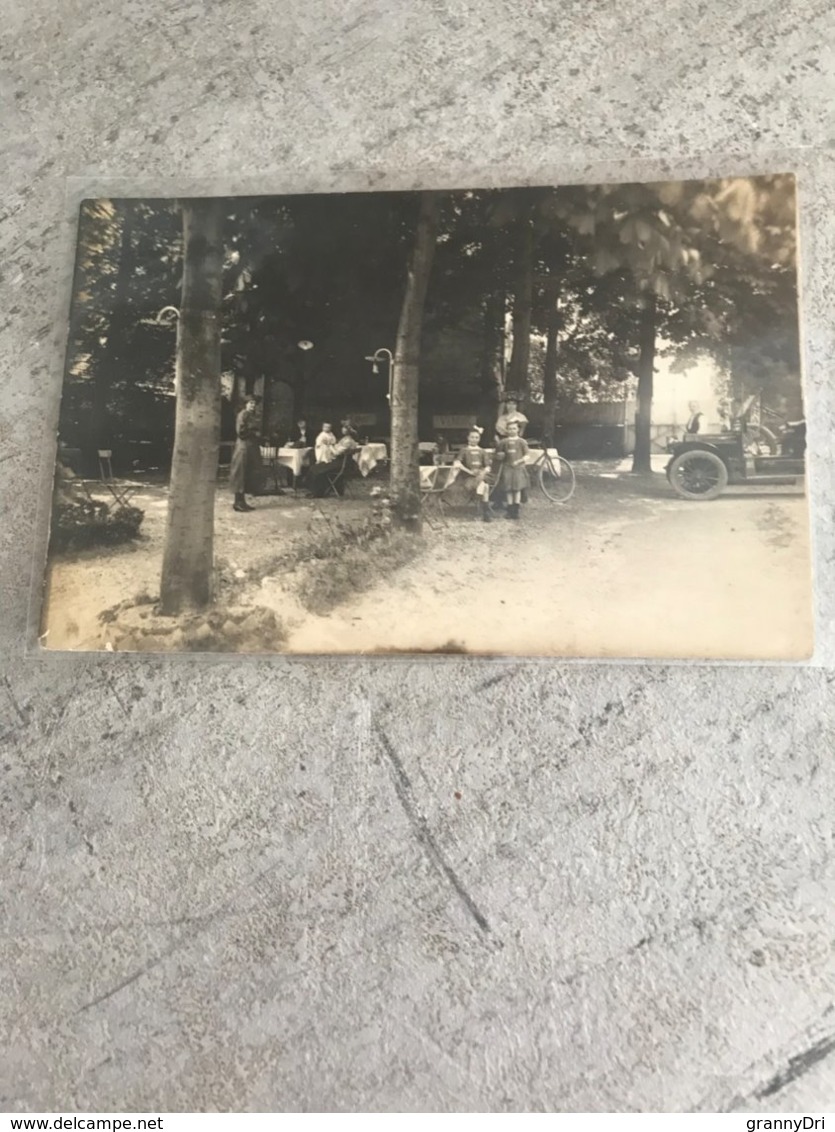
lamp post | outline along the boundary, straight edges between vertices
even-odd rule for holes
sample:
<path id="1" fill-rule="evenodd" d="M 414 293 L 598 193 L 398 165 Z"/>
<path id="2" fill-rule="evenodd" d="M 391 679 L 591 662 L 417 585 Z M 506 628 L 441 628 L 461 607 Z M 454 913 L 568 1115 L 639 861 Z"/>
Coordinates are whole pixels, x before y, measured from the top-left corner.
<path id="1" fill-rule="evenodd" d="M 391 407 L 392 381 L 393 375 L 393 362 L 394 360 L 392 352 L 386 348 L 380 348 L 375 351 L 373 355 L 367 356 L 364 359 L 372 363 L 372 373 L 376 374 L 379 373 L 379 361 L 384 358 L 388 363 L 388 384 L 387 401 L 390 409 Z"/>
<path id="2" fill-rule="evenodd" d="M 302 388 L 300 402 L 306 401 L 307 397 L 307 389 L 309 373 L 309 353 L 314 347 L 314 343 L 306 339 L 297 342 L 297 347 L 302 353 Z M 302 410 L 297 404 L 294 408 L 296 415 Z"/>

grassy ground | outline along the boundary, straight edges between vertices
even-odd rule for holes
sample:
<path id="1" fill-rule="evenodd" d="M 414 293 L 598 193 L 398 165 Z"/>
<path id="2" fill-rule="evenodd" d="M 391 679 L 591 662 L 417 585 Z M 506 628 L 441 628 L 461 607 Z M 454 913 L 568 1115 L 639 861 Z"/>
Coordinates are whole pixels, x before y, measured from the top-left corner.
<path id="1" fill-rule="evenodd" d="M 382 482 L 379 476 L 352 479 L 346 497 L 313 500 L 291 491 L 256 498 L 252 513 L 233 512 L 231 497 L 220 484 L 216 501 L 214 607 L 204 617 L 160 618 L 156 613 L 167 507 L 167 486 L 163 483 L 148 483 L 131 499 L 145 514 L 138 538 L 127 543 L 52 554 L 48 565 L 43 624 L 46 648 L 238 651 L 280 651 L 285 635 L 286 616 L 321 615 L 357 596 L 406 563 L 414 562 L 422 549 L 420 539 L 388 530 L 375 515 L 374 494 Z"/>
<path id="2" fill-rule="evenodd" d="M 288 652 L 493 651 L 528 654 L 794 657 L 807 647 L 809 610 L 808 526 L 803 496 L 743 489 L 712 503 L 696 504 L 675 498 L 663 475 L 633 476 L 611 469 L 578 476 L 577 493 L 565 507 L 548 502 L 535 488 L 519 522 L 483 523 L 466 494 L 453 492 L 444 516 L 425 523 L 422 539 L 389 530 L 375 510 L 374 481 L 353 481 L 347 499 L 312 500 L 292 493 L 258 498 L 253 513 L 235 513 L 227 492 L 218 493 L 215 526 L 215 605 L 206 615 L 173 621 L 156 613 L 167 504 L 164 486 L 148 486 L 134 498 L 146 513 L 139 539 L 129 544 L 56 556 L 50 564 L 45 643 L 49 648 Z"/>

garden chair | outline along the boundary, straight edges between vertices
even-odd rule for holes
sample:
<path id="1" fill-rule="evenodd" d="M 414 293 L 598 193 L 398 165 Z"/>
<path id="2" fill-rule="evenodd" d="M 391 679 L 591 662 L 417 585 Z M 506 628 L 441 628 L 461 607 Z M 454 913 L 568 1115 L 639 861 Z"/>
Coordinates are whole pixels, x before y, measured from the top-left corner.
<path id="1" fill-rule="evenodd" d="M 112 450 L 98 450 L 98 454 L 101 483 L 105 485 L 114 498 L 118 507 L 126 507 L 130 506 L 129 500 L 143 485 L 117 479 L 113 474 L 112 465 Z"/>
<path id="2" fill-rule="evenodd" d="M 430 473 L 422 479 L 421 488 L 421 511 L 430 526 L 434 525 L 432 519 L 437 518 L 442 525 L 447 525 L 445 510 L 448 500 L 448 491 L 457 478 L 459 469 L 454 463 L 435 466 Z"/>
<path id="3" fill-rule="evenodd" d="M 291 471 L 280 464 L 279 459 L 279 446 L 272 443 L 268 445 L 262 444 L 260 449 L 262 461 L 262 490 L 257 494 L 270 494 L 267 488 L 271 479 L 273 487 L 272 493 L 278 495 L 283 493 L 283 488 L 286 484 L 288 475 L 291 484 L 295 481 Z"/>
<path id="4" fill-rule="evenodd" d="M 348 477 L 351 469 L 353 453 L 347 451 L 342 454 L 338 467 L 325 475 L 326 485 L 323 498 L 333 494 L 340 499 L 344 499 L 348 481 Z"/>

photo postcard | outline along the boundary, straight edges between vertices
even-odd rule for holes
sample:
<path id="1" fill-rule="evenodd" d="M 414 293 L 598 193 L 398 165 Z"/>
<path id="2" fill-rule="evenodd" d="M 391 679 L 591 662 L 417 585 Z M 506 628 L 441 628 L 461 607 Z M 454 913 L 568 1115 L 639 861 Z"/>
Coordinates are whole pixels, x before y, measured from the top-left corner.
<path id="1" fill-rule="evenodd" d="M 812 603 L 794 177 L 781 174 L 698 181 L 191 199 L 88 199 L 81 204 L 40 635 L 41 646 L 53 650 L 290 654 L 448 653 L 555 657 L 789 661 L 812 654 Z"/>

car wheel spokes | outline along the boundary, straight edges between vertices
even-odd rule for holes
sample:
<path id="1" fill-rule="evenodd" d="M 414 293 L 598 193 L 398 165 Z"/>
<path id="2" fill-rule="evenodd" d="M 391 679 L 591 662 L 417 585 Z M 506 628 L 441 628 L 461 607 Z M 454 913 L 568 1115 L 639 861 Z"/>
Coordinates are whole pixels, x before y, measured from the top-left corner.
<path id="1" fill-rule="evenodd" d="M 714 465 L 708 461 L 696 460 L 691 459 L 679 469 L 681 482 L 688 491 L 695 493 L 703 493 L 711 490 L 718 484 L 719 478 Z"/>

